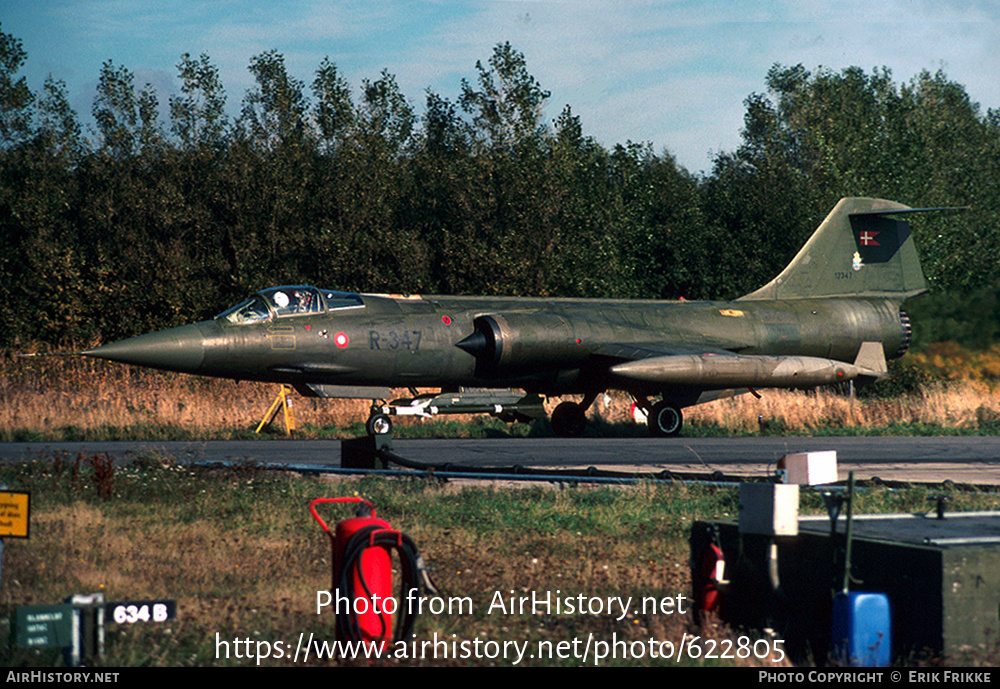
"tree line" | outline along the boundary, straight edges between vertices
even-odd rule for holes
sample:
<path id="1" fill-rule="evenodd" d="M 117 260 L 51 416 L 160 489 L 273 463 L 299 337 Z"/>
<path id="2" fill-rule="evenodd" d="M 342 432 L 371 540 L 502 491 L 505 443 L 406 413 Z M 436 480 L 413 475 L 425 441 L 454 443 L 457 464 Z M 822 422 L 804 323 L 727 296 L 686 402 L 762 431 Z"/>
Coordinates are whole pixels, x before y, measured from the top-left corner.
<path id="1" fill-rule="evenodd" d="M 498 44 L 453 101 L 429 90 L 419 113 L 387 71 L 352 88 L 329 58 L 320 63 L 309 85 L 287 72 L 282 54 L 272 50 L 250 59 L 255 84 L 242 98 L 238 116 L 227 116 L 227 93 L 209 56 L 182 55 L 177 66 L 181 90 L 162 107 L 152 86 L 137 87 L 132 71 L 108 61 L 102 66 L 92 110 L 94 124 L 85 132 L 61 81 L 51 77 L 34 93 L 18 73 L 28 58 L 19 40 L 0 31 L 0 300 L 0 347 L 83 346 L 208 317 L 249 293 L 273 284 L 304 283 L 344 290 L 424 293 L 641 298 L 729 298 L 750 291 L 777 274 L 841 195 L 881 196 L 916 206 L 972 206 L 974 210 L 914 222 L 926 274 L 962 311 L 964 295 L 973 291 L 990 324 L 969 327 L 970 338 L 992 338 L 997 317 L 1000 180 L 1000 114 L 971 102 L 964 88 L 938 71 L 898 85 L 887 70 L 816 70 L 776 65 L 766 76 L 766 92 L 748 96 L 741 146 L 715 156 L 710 174 L 693 175 L 668 153 L 634 141 L 607 146 L 586 135 L 580 118 L 568 106 L 551 122 L 542 117 L 548 94 L 530 73 L 524 56 L 508 43 Z M 943 324 L 954 315 L 946 299 L 929 307 Z"/>

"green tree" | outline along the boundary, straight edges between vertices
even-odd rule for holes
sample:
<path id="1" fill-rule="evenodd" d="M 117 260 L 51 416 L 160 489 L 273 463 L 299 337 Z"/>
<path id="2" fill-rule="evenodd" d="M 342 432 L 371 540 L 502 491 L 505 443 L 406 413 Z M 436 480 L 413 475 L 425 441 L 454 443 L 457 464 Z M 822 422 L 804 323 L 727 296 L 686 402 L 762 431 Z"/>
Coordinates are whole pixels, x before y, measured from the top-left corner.
<path id="1" fill-rule="evenodd" d="M 319 225 L 323 259 L 329 272 L 336 276 L 340 285 L 365 290 L 422 291 L 429 285 L 427 253 L 419 237 L 421 229 L 407 221 L 405 206 L 409 203 L 411 172 L 409 156 L 416 119 L 414 111 L 400 90 L 394 76 L 384 70 L 376 81 L 363 80 L 361 98 L 348 117 L 344 115 L 348 103 L 345 90 L 341 90 L 339 100 L 344 126 L 338 128 L 339 143 L 319 165 L 318 174 L 324 192 L 314 197 L 313 215 Z"/>
<path id="2" fill-rule="evenodd" d="M 415 119 L 413 110 L 399 89 L 394 76 L 383 70 L 378 80 L 372 81 L 364 80 L 362 90 L 362 100 L 355 117 L 358 138 L 369 146 L 378 142 L 378 146 L 391 156 L 399 153 L 407 143 L 413 130 Z"/>
<path id="3" fill-rule="evenodd" d="M 258 84 L 246 94 L 237 125 L 245 137 L 264 150 L 273 150 L 284 144 L 300 144 L 307 133 L 305 117 L 308 110 L 308 101 L 304 93 L 304 83 L 287 74 L 283 55 L 273 50 L 252 57 L 249 69 Z"/>
<path id="4" fill-rule="evenodd" d="M 740 270 L 729 279 L 717 296 L 732 297 L 751 291 L 776 275 L 806 239 L 815 225 L 808 218 L 816 212 L 808 176 L 802 169 L 803 154 L 799 140 L 786 126 L 776 108 L 765 96 L 754 94 L 745 100 L 747 111 L 744 117 L 743 141 L 735 152 L 718 154 L 715 159 L 712 173 L 703 186 L 703 205 L 718 246 L 724 249 L 725 257 L 740 266 Z"/>
<path id="5" fill-rule="evenodd" d="M 476 162 L 473 157 L 470 128 L 460 115 L 456 104 L 429 90 L 426 95 L 426 106 L 421 122 L 421 130 L 412 148 L 408 168 L 408 192 L 400 201 L 400 223 L 414 229 L 427 254 L 427 273 L 423 289 L 437 293 L 466 293 L 471 289 L 472 277 L 482 260 L 469 228 L 474 223 L 476 203 L 470 191 L 475 188 Z"/>
<path id="6" fill-rule="evenodd" d="M 42 94 L 37 103 L 36 110 L 38 125 L 35 133 L 41 140 L 40 145 L 46 152 L 54 155 L 67 166 L 72 165 L 82 157 L 86 150 L 86 143 L 82 135 L 82 130 L 76 113 L 70 105 L 64 82 L 54 80 L 51 75 L 44 82 Z"/>
<path id="7" fill-rule="evenodd" d="M 940 288 L 974 292 L 987 285 L 1000 285 L 1000 266 L 995 259 L 996 246 L 1000 246 L 1000 123 L 995 112 L 981 113 L 978 104 L 971 101 L 964 87 L 947 79 L 941 71 L 934 74 L 924 72 L 902 89 L 906 118 L 902 125 L 913 142 L 909 158 L 909 183 L 914 190 L 912 204 L 923 206 L 971 206 L 971 211 L 930 216 L 914 224 L 925 270 L 934 285 Z"/>
<path id="8" fill-rule="evenodd" d="M 138 103 L 134 87 L 134 74 L 122 66 L 117 67 L 109 60 L 102 65 L 95 99 L 92 111 L 101 140 L 100 147 L 114 157 L 119 158 L 131 155 L 136 149 L 140 123 Z"/>
<path id="9" fill-rule="evenodd" d="M 171 96 L 170 103 L 171 129 L 178 138 L 183 148 L 190 150 L 202 145 L 217 147 L 221 145 L 228 125 L 225 112 L 226 95 L 216 67 L 211 64 L 209 56 L 203 53 L 196 61 L 185 52 L 177 66 L 182 83 L 180 96 Z"/>
<path id="10" fill-rule="evenodd" d="M 335 64 L 325 57 L 316 73 L 312 86 L 316 104 L 314 111 L 314 119 L 318 127 L 321 141 L 328 151 L 335 149 L 342 139 L 347 129 L 354 124 L 354 108 L 349 85 L 339 73 Z"/>
<path id="11" fill-rule="evenodd" d="M 539 133 L 543 104 L 550 97 L 550 92 L 542 89 L 535 78 L 529 73 L 524 55 L 516 50 L 508 42 L 496 45 L 487 67 L 477 60 L 476 69 L 479 73 L 476 87 L 462 79 L 462 91 L 459 102 L 464 111 L 473 116 L 473 123 L 491 145 L 500 147 L 511 146 Z"/>
<path id="12" fill-rule="evenodd" d="M 31 108 L 34 97 L 30 90 L 24 77 L 17 78 L 17 74 L 28 58 L 23 48 L 22 42 L 11 35 L 2 32 L 2 25 L 0 25 L 0 148 L 6 148 L 22 142 L 29 136 L 31 128 Z"/>

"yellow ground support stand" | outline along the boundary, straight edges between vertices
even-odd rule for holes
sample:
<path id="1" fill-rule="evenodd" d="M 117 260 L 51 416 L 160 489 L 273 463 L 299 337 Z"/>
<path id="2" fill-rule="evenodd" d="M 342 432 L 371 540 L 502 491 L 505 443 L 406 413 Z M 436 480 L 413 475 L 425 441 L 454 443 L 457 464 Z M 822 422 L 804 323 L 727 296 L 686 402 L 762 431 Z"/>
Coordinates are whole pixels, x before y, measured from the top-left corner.
<path id="1" fill-rule="evenodd" d="M 264 427 L 272 422 L 277 413 L 279 406 L 284 410 L 284 417 L 286 432 L 290 437 L 295 430 L 295 422 L 291 396 L 292 388 L 287 385 L 281 385 L 279 393 L 258 426 L 255 432 L 259 434 Z"/>

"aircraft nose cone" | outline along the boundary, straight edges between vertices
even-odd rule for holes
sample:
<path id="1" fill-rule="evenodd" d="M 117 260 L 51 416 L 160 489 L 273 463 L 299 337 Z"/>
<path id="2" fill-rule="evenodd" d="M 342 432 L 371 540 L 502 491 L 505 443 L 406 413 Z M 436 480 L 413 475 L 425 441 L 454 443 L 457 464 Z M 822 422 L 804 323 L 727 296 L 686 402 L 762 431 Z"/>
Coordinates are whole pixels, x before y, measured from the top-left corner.
<path id="1" fill-rule="evenodd" d="M 80 353 L 86 356 L 118 362 L 180 372 L 197 373 L 202 365 L 205 353 L 204 336 L 198 325 L 194 324 L 147 334 L 107 344 Z"/>

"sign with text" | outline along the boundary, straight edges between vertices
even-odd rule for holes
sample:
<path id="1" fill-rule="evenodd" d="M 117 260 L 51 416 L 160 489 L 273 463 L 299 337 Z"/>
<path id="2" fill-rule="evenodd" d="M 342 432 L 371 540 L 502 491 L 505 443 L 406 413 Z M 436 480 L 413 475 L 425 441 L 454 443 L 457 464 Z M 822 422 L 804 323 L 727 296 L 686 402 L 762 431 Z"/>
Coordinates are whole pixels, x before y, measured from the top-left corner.
<path id="1" fill-rule="evenodd" d="M 24 492 L 0 491 L 0 538 L 29 538 L 30 493 Z"/>
<path id="2" fill-rule="evenodd" d="M 176 618 L 176 600 L 142 600 L 140 601 L 124 601 L 108 603 L 105 608 L 107 617 L 119 624 L 132 624 L 140 622 L 163 622 Z"/>
<path id="3" fill-rule="evenodd" d="M 16 610 L 16 642 L 20 647 L 37 648 L 53 648 L 72 646 L 73 608 L 71 604 L 18 606 Z"/>

